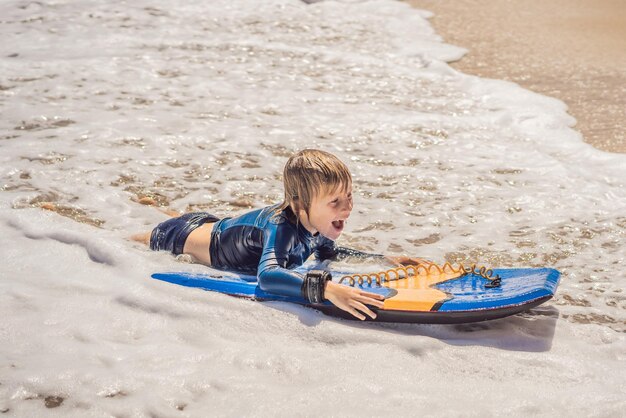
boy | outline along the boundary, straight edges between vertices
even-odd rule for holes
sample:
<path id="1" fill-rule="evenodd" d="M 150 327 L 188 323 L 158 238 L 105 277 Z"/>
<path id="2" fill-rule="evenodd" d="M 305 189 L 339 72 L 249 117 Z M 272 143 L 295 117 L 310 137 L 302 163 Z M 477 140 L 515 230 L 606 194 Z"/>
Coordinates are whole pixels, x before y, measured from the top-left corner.
<path id="1" fill-rule="evenodd" d="M 383 296 L 356 288 L 332 282 L 330 273 L 323 271 L 311 271 L 304 275 L 291 270 L 303 264 L 312 253 L 319 260 L 335 260 L 350 256 L 378 258 L 400 264 L 416 264 L 416 260 L 403 257 L 392 258 L 337 246 L 335 242 L 341 234 L 353 208 L 351 175 L 346 165 L 335 156 L 322 150 L 306 149 L 292 156 L 285 165 L 284 174 L 285 200 L 280 204 L 254 210 L 234 218 L 219 219 L 207 213 L 189 213 L 159 224 L 151 233 L 136 235 L 133 239 L 150 245 L 151 250 L 166 250 L 176 254 L 190 254 L 200 263 L 221 269 L 257 274 L 260 288 L 266 292 L 290 296 L 303 297 L 312 303 L 320 303 L 326 300 L 364 321 L 366 315 L 375 319 L 376 315 L 367 305 L 383 308 Z"/>

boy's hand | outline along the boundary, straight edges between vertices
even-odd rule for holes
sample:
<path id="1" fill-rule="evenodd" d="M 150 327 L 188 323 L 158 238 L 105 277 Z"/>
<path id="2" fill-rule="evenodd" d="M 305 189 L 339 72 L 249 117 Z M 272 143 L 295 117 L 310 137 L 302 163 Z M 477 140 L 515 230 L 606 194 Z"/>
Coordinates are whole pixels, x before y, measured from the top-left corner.
<path id="1" fill-rule="evenodd" d="M 425 264 L 427 265 L 432 263 L 420 258 L 416 258 L 405 256 L 386 256 L 386 259 L 391 263 L 396 266 L 403 266 L 412 265 Z"/>
<path id="2" fill-rule="evenodd" d="M 358 288 L 343 285 L 329 281 L 326 286 L 324 296 L 329 301 L 339 308 L 351 314 L 361 320 L 365 319 L 363 313 L 375 320 L 376 314 L 369 308 L 366 305 L 374 306 L 379 308 L 383 308 L 383 304 L 384 296 L 374 293 L 364 291 Z"/>

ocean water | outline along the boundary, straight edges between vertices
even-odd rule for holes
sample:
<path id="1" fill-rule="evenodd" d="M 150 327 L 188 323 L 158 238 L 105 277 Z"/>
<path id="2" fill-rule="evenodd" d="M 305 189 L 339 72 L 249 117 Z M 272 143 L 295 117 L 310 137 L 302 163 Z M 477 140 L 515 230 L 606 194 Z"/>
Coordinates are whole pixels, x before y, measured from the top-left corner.
<path id="1" fill-rule="evenodd" d="M 512 83 L 467 76 L 446 65 L 466 52 L 439 39 L 427 21 L 429 14 L 393 0 L 304 3 L 296 0 L 136 1 L 0 1 L 0 257 L 0 415 L 5 416 L 74 416 L 165 417 L 188 416 L 495 416 L 621 416 L 626 408 L 626 297 L 625 292 L 626 156 L 601 152 L 582 142 L 563 102 L 527 91 Z M 354 176 L 355 208 L 340 243 L 365 250 L 500 267 L 554 267 L 564 273 L 556 297 L 539 309 L 501 320 L 458 326 L 373 324 L 333 319 L 312 310 L 284 304 L 261 304 L 150 280 L 151 272 L 176 270 L 206 271 L 206 267 L 180 263 L 167 254 L 151 252 L 127 239 L 130 234 L 148 230 L 167 217 L 145 201 L 175 210 L 205 210 L 226 217 L 282 199 L 281 172 L 289 155 L 306 146 L 333 151 L 348 164 Z"/>

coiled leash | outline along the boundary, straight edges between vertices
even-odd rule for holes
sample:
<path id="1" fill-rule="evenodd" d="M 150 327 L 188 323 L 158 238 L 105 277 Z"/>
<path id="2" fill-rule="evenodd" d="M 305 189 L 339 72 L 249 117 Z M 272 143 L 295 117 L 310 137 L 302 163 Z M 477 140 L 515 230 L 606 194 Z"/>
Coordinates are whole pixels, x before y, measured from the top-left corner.
<path id="1" fill-rule="evenodd" d="M 339 280 L 339 284 L 348 281 L 349 286 L 362 285 L 366 283 L 371 286 L 374 283 L 380 287 L 384 282 L 389 282 L 415 276 L 423 276 L 449 274 L 459 274 L 459 278 L 469 274 L 478 276 L 488 280 L 484 287 L 490 289 L 500 287 L 502 279 L 499 275 L 493 276 L 493 270 L 482 266 L 479 268 L 473 263 L 469 268 L 460 263 L 456 269 L 448 261 L 442 266 L 432 263 L 425 262 L 415 265 L 411 265 L 399 267 L 380 272 L 345 275 Z"/>

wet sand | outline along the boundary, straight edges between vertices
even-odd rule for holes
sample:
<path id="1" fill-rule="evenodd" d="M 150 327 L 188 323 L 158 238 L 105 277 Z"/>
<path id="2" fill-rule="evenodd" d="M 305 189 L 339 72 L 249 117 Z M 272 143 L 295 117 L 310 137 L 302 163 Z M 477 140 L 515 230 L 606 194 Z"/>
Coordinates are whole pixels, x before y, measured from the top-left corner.
<path id="1" fill-rule="evenodd" d="M 622 0 L 554 0 L 547 2 L 536 0 L 519 1 L 469 0 L 405 0 L 415 7 L 428 10 L 436 14 L 430 21 L 446 42 L 469 49 L 469 54 L 451 65 L 462 72 L 483 77 L 510 80 L 536 92 L 561 99 L 568 105 L 570 114 L 577 119 L 576 129 L 582 133 L 585 141 L 602 150 L 626 154 L 626 3 Z"/>

